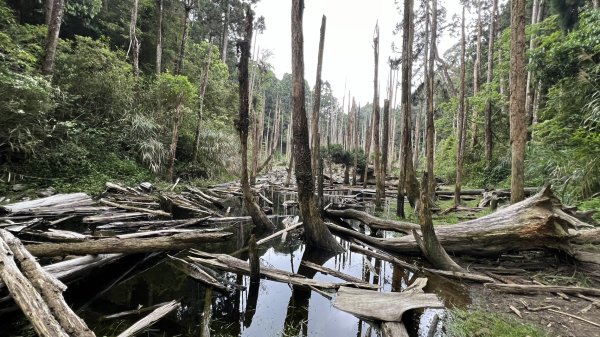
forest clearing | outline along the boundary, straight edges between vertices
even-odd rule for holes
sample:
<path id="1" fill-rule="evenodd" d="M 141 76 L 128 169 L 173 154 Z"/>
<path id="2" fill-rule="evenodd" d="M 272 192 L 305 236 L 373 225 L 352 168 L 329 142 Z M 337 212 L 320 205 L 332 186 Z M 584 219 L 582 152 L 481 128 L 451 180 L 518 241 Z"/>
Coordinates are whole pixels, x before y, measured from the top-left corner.
<path id="1" fill-rule="evenodd" d="M 598 1 L 533 0 L 389 1 L 240 0 L 71 0 L 0 1 L 0 336 L 427 336 L 600 336 L 600 5 Z"/>

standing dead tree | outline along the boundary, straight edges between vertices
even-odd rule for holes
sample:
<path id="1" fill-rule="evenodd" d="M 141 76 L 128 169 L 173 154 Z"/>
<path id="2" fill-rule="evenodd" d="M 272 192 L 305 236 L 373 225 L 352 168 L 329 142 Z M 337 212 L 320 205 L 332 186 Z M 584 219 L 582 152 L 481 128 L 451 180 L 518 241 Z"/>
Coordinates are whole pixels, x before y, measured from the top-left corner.
<path id="1" fill-rule="evenodd" d="M 255 226 L 261 229 L 271 230 L 275 227 L 260 208 L 254 200 L 250 186 L 248 172 L 248 153 L 249 113 L 249 85 L 248 68 L 250 56 L 250 47 L 252 39 L 253 27 L 253 13 L 248 4 L 246 11 L 246 35 L 244 40 L 238 43 L 240 52 L 240 61 L 238 65 L 239 73 L 239 87 L 240 107 L 239 118 L 236 122 L 236 128 L 240 137 L 242 164 L 242 169 L 241 184 L 247 211 L 251 217 Z"/>
<path id="2" fill-rule="evenodd" d="M 379 92 L 378 91 L 379 82 L 378 78 L 379 54 L 379 26 L 377 22 L 373 40 L 374 58 L 374 83 L 373 106 L 373 130 L 374 152 L 374 157 L 376 181 L 376 190 L 375 207 L 382 210 L 382 199 L 385 199 L 385 190 L 383 172 L 380 155 L 381 151 L 380 144 L 380 132 L 379 128 L 380 120 Z"/>
<path id="3" fill-rule="evenodd" d="M 321 24 L 319 45 L 317 70 L 315 87 L 314 88 L 315 95 L 313 103 L 312 119 L 311 124 L 312 137 L 311 142 L 312 146 L 312 162 L 313 176 L 317 177 L 319 173 L 318 166 L 319 168 L 320 154 L 320 143 L 319 122 L 321 99 L 321 86 L 322 82 L 321 78 L 322 70 L 323 56 L 326 25 L 326 16 L 323 14 Z"/>
<path id="4" fill-rule="evenodd" d="M 302 29 L 304 4 L 304 0 L 292 0 L 291 18 L 292 44 L 292 76 L 293 80 L 292 93 L 293 119 L 293 149 L 295 161 L 295 173 L 297 184 L 299 208 L 304 223 L 305 235 L 308 247 L 337 252 L 343 250 L 323 221 L 315 201 L 314 190 L 314 184 L 311 167 L 311 156 L 305 104 L 304 69 L 303 48 L 304 42 Z"/>

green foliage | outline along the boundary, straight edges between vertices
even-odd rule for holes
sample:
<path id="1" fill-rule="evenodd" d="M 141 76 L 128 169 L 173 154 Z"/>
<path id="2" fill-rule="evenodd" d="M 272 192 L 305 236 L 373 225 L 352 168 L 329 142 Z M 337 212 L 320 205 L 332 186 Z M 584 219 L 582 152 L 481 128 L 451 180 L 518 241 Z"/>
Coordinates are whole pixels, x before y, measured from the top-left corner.
<path id="1" fill-rule="evenodd" d="M 456 180 L 456 151 L 457 143 L 455 135 L 451 135 L 438 143 L 436 151 L 436 159 L 434 163 L 434 170 L 436 177 L 442 178 L 445 182 L 450 183 L 454 183 Z"/>
<path id="2" fill-rule="evenodd" d="M 366 156 L 362 148 L 357 151 L 351 150 L 344 150 L 342 144 L 331 144 L 329 148 L 325 147 L 321 147 L 321 156 L 324 158 L 329 158 L 332 162 L 336 164 L 340 164 L 346 166 L 353 166 L 354 162 L 355 152 L 357 155 L 357 166 L 363 168 L 366 164 Z"/>
<path id="3" fill-rule="evenodd" d="M 600 197 L 597 197 L 586 200 L 582 202 L 578 205 L 578 208 L 582 210 L 593 210 L 597 212 L 593 215 L 593 217 L 596 221 L 600 222 Z"/>
<path id="4" fill-rule="evenodd" d="M 459 309 L 455 309 L 451 311 L 450 323 L 448 326 L 448 335 L 454 337 L 469 337 L 473 336 L 488 337 L 521 337 L 525 336 L 534 337 L 543 337 L 548 335 L 546 333 L 531 325 L 523 323 L 512 317 L 507 315 L 491 313 L 480 311 L 470 311 Z"/>

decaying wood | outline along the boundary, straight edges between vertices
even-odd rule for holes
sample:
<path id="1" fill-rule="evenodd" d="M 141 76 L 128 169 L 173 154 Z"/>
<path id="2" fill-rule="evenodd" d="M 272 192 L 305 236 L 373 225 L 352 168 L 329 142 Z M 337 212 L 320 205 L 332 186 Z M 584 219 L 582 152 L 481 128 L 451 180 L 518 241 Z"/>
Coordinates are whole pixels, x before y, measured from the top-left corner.
<path id="1" fill-rule="evenodd" d="M 366 319 L 373 320 L 390 321 L 401 322 L 403 313 L 412 309 L 428 307 L 443 307 L 443 303 L 438 298 L 435 294 L 415 293 L 399 293 L 393 292 L 385 293 L 345 287 L 340 287 L 334 300 L 333 305 L 338 309 Z M 389 304 L 394 302 L 394 306 Z"/>
<path id="2" fill-rule="evenodd" d="M 369 283 L 361 279 L 329 268 L 318 265 L 309 261 L 302 261 L 301 263 L 306 266 L 310 268 L 318 271 L 324 274 L 327 274 L 341 279 L 349 282 L 356 283 L 360 283 L 367 284 Z"/>
<path id="3" fill-rule="evenodd" d="M 14 254 L 14 258 L 18 261 L 23 273 L 31 282 L 34 287 L 41 295 L 51 312 L 65 332 L 70 336 L 77 336 L 94 337 L 95 335 L 87 326 L 84 321 L 75 314 L 67 304 L 62 296 L 62 292 L 67 289 L 65 285 L 43 269 L 29 252 L 24 247 L 20 241 L 7 231 L 0 230 L 0 237 L 9 247 Z"/>
<path id="4" fill-rule="evenodd" d="M 561 292 L 567 294 L 580 294 L 592 296 L 600 296 L 600 289 L 593 288 L 561 286 L 545 285 L 502 284 L 485 284 L 485 287 L 494 290 L 507 293 L 528 294 L 535 294 L 552 293 Z"/>
<path id="5" fill-rule="evenodd" d="M 45 209 L 54 207 L 58 207 L 62 208 L 78 206 L 90 206 L 94 204 L 94 202 L 86 193 L 74 193 L 70 194 L 57 194 L 49 197 L 0 206 L 0 213 L 4 212 L 17 213 L 34 213 L 40 209 Z"/>
<path id="6" fill-rule="evenodd" d="M 371 228 L 377 230 L 390 230 L 408 234 L 410 234 L 413 229 L 420 229 L 419 225 L 407 222 L 382 219 L 361 211 L 353 209 L 338 210 L 326 209 L 326 214 L 337 217 L 348 219 L 353 219 L 358 220 L 369 226 Z"/>
<path id="7" fill-rule="evenodd" d="M 200 233 L 191 232 L 176 234 L 171 236 L 150 238 L 130 238 L 126 239 L 110 238 L 71 243 L 45 243 L 33 245 L 27 245 L 26 248 L 36 257 L 48 256 L 81 255 L 92 254 L 121 253 L 140 253 L 160 251 L 179 250 L 191 247 L 200 243 L 216 242 L 225 240 L 233 234 L 222 232 Z"/>
<path id="8" fill-rule="evenodd" d="M 140 320 L 117 336 L 118 337 L 127 337 L 134 336 L 143 330 L 150 326 L 163 317 L 180 306 L 180 303 L 176 301 L 172 301 L 156 309 L 152 313 Z"/>
<path id="9" fill-rule="evenodd" d="M 32 284 L 21 272 L 13 259 L 13 253 L 4 241 L 0 239 L 0 277 L 6 285 L 14 299 L 31 323 L 38 335 L 46 337 L 69 337 L 52 314 L 48 306 Z"/>
<path id="10" fill-rule="evenodd" d="M 261 266 L 260 271 L 261 277 L 276 281 L 309 288 L 313 287 L 321 289 L 337 289 L 342 286 L 352 286 L 370 289 L 378 289 L 378 286 L 374 285 L 347 283 L 337 283 L 327 282 L 310 279 L 298 274 L 292 273 L 277 269 L 264 266 Z M 203 257 L 201 258 L 192 256 L 188 257 L 194 262 L 217 269 L 250 275 L 250 267 L 247 261 L 238 259 L 225 254 L 213 254 L 192 250 L 193 253 Z"/>
<path id="11" fill-rule="evenodd" d="M 181 270 L 189 276 L 195 279 L 208 286 L 213 287 L 221 291 L 226 291 L 228 288 L 221 284 L 218 280 L 196 265 L 188 262 L 184 260 L 173 256 L 169 256 L 169 257 L 173 264 L 177 269 Z"/>
<path id="12" fill-rule="evenodd" d="M 104 316 L 99 319 L 104 320 L 108 320 L 126 317 L 130 316 L 134 316 L 143 314 L 147 312 L 152 311 L 156 309 L 169 303 L 171 302 L 164 302 L 162 303 L 161 303 L 146 307 L 142 307 L 138 309 L 125 311 L 109 315 Z"/>
<path id="13" fill-rule="evenodd" d="M 148 209 L 144 208 L 130 206 L 117 203 L 104 199 L 100 199 L 100 203 L 113 207 L 126 210 L 139 212 L 146 213 L 161 217 L 167 217 L 167 218 L 171 217 L 171 214 L 163 211 L 155 210 Z"/>
<path id="14" fill-rule="evenodd" d="M 466 254 L 474 256 L 496 256 L 502 253 L 511 251 L 545 249 L 562 249 L 569 250 L 568 241 L 572 236 L 568 233 L 568 229 L 578 226 L 580 221 L 562 211 L 557 201 L 553 196 L 549 187 L 545 187 L 539 193 L 521 202 L 514 204 L 483 217 L 450 226 L 442 226 L 436 227 L 436 234 L 440 242 L 448 253 L 459 254 Z M 356 238 L 373 246 L 396 253 L 405 254 L 418 254 L 419 250 L 416 244 L 414 237 L 406 236 L 399 238 L 375 238 L 332 224 L 327 224 L 331 230 L 338 233 Z"/>

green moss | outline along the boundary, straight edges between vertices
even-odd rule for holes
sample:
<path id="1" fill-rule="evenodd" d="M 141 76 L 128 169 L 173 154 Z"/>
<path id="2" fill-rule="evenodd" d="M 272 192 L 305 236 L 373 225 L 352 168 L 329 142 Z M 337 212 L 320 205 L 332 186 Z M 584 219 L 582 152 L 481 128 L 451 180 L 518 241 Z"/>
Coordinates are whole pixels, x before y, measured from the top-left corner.
<path id="1" fill-rule="evenodd" d="M 455 309 L 451 311 L 451 317 L 448 326 L 448 336 L 455 337 L 471 337 L 475 336 L 482 337 L 522 337 L 526 336 L 533 337 L 544 337 L 549 335 L 547 333 L 532 325 L 524 323 L 510 316 L 499 314 L 480 311 L 472 311 L 460 309 Z"/>

